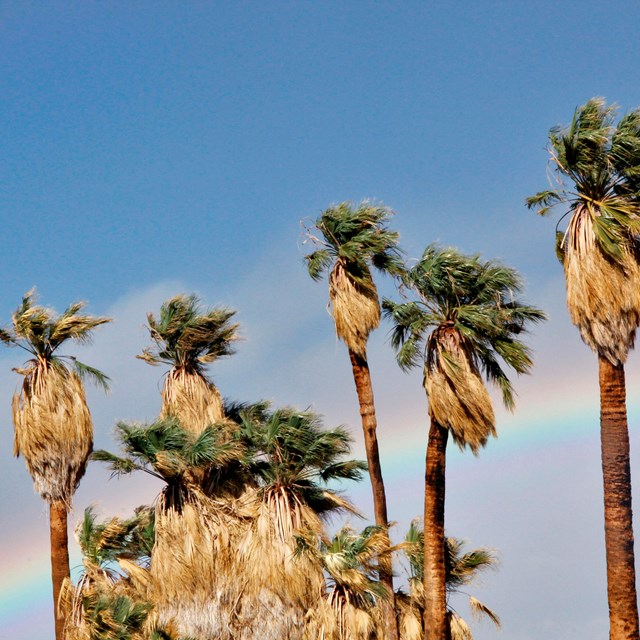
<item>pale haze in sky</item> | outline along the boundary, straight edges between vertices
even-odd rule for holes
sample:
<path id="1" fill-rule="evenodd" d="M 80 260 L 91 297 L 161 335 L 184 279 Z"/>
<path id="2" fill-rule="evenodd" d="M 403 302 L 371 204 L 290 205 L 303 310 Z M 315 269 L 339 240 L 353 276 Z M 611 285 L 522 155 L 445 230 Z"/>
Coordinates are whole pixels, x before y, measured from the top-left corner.
<path id="1" fill-rule="evenodd" d="M 537 360 L 531 376 L 514 380 L 519 397 L 515 414 L 507 414 L 496 400 L 499 436 L 478 457 L 449 448 L 446 533 L 498 551 L 501 565 L 469 590 L 502 616 L 502 632 L 485 622 L 472 625 L 476 640 L 500 637 L 516 640 L 605 638 L 608 630 L 598 423 L 597 362 L 569 322 L 564 303 L 564 274 L 553 253 L 556 217 L 545 221 L 524 208 L 524 198 L 548 186 L 546 136 L 550 127 L 569 122 L 576 106 L 602 95 L 625 111 L 640 106 L 640 6 L 636 1 L 434 2 L 33 2 L 0 0 L 1 230 L 0 326 L 8 323 L 23 294 L 36 285 L 40 301 L 61 311 L 71 300 L 89 300 L 89 312 L 114 317 L 114 323 L 97 331 L 93 345 L 74 352 L 112 378 L 111 395 L 88 389 L 98 448 L 117 449 L 111 433 L 116 420 L 153 420 L 159 409 L 162 371 L 133 358 L 148 342 L 144 317 L 177 292 L 197 293 L 208 306 L 224 304 L 237 309 L 243 337 L 235 356 L 215 364 L 210 373 L 225 397 L 312 408 L 324 415 L 327 425 L 348 424 L 355 438 L 354 455 L 364 459 L 357 404 L 346 348 L 336 340 L 327 307 L 327 285 L 312 282 L 305 272 L 300 224 L 336 201 L 370 198 L 390 206 L 407 255 L 416 258 L 431 241 L 501 260 L 521 271 L 526 285 L 524 300 L 544 309 L 551 319 L 527 337 Z M 46 505 L 34 492 L 23 459 L 13 459 L 10 405 L 24 353 L 3 348 L 0 359 L 0 640 L 53 640 Z M 370 339 L 370 360 L 378 413 L 380 446 L 395 540 L 401 540 L 412 518 L 421 513 L 428 416 L 420 372 L 401 374 L 389 345 L 385 323 Z M 115 479 L 93 462 L 76 495 L 72 528 L 90 503 L 103 515 L 128 515 L 135 505 L 151 502 L 161 487 L 144 478 Z M 638 354 L 632 354 L 626 367 L 633 479 L 640 477 L 640 370 Z M 342 486 L 365 515 L 350 522 L 359 529 L 372 521 L 370 489 L 366 482 Z M 80 555 L 73 543 L 73 576 L 80 572 Z M 391 282 L 379 281 L 382 294 L 395 296 Z M 454 604 L 468 617 L 464 599 Z"/>

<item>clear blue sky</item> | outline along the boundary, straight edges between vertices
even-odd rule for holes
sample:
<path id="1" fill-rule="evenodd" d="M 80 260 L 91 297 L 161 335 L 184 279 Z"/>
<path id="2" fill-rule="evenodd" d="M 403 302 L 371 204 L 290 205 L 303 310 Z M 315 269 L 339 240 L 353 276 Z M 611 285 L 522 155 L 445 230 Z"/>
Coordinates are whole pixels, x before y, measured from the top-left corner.
<path id="1" fill-rule="evenodd" d="M 535 340 L 540 369 L 522 386 L 521 411 L 509 423 L 521 427 L 516 436 L 504 435 L 479 459 L 456 457 L 449 498 L 449 532 L 503 550 L 503 568 L 488 578 L 487 602 L 501 613 L 509 640 L 592 637 L 607 630 L 601 539 L 599 508 L 598 481 L 597 441 L 591 439 L 569 447 L 583 422 L 597 426 L 597 415 L 579 413 L 578 404 L 593 407 L 595 363 L 569 326 L 563 311 L 562 273 L 553 255 L 553 222 L 538 219 L 523 208 L 524 197 L 546 187 L 546 133 L 551 126 L 569 121 L 575 106 L 598 94 L 629 109 L 640 105 L 639 5 L 636 1 L 430 2 L 0 2 L 0 200 L 1 244 L 0 322 L 7 322 L 21 295 L 36 284 L 43 302 L 61 309 L 72 299 L 89 299 L 92 312 L 114 314 L 118 323 L 98 337 L 90 358 L 115 380 L 111 398 L 91 394 L 99 446 L 110 445 L 109 432 L 115 418 L 151 417 L 156 407 L 158 372 L 130 359 L 144 344 L 143 315 L 178 290 L 198 291 L 210 305 L 222 301 L 237 307 L 247 338 L 235 359 L 224 363 L 216 380 L 225 394 L 315 406 L 331 421 L 358 424 L 345 353 L 333 338 L 323 286 L 313 285 L 302 272 L 298 222 L 337 201 L 376 198 L 397 210 L 395 222 L 410 255 L 416 256 L 428 242 L 438 241 L 503 259 L 521 270 L 528 284 L 527 299 L 550 310 L 553 319 Z M 372 347 L 382 417 L 401 423 L 402 439 L 381 435 L 392 477 L 416 491 L 414 506 L 397 486 L 392 516 L 405 523 L 420 509 L 420 452 L 426 410 L 418 378 L 397 374 L 380 330 Z M 21 362 L 18 353 L 0 353 L 0 514 L 18 519 L 17 530 L 1 539 L 6 551 L 37 529 L 46 537 L 46 522 L 21 460 L 11 460 L 10 397 L 17 379 L 9 370 Z M 39 627 L 18 627 L 10 611 L 0 609 L 15 640 L 51 635 L 47 608 Z M 556 556 L 558 539 L 572 540 L 594 565 L 566 562 Z M 104 478 L 89 473 L 77 500 L 79 513 Z M 571 471 L 592 465 L 596 468 L 582 484 Z M 492 500 L 469 499 L 466 480 Z M 401 408 L 393 403 L 410 383 L 415 389 Z M 547 519 L 543 531 L 529 530 L 534 524 L 533 513 Z M 491 485 L 506 469 L 515 476 L 502 486 Z M 541 569 L 550 567 L 560 576 L 551 584 Z M 477 639 L 494 637 L 490 627 L 479 628 Z M 505 504 L 519 481 L 523 491 Z M 559 497 L 558 483 L 574 491 Z M 366 504 L 366 491 L 359 487 L 355 495 Z M 543 432 L 548 450 L 534 436 Z"/>

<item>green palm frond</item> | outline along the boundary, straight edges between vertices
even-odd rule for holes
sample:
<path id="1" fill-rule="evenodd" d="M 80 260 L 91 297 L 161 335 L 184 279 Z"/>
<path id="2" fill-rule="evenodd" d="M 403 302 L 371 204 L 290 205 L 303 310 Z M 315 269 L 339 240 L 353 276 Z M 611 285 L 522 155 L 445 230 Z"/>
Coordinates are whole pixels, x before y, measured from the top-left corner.
<path id="1" fill-rule="evenodd" d="M 495 553 L 489 548 L 479 548 L 468 552 L 464 552 L 465 540 L 447 536 L 445 540 L 445 558 L 446 586 L 448 593 L 456 592 L 460 587 L 468 585 L 475 580 L 480 572 L 489 569 L 497 569 L 498 560 Z M 411 522 L 410 527 L 405 537 L 405 542 L 401 547 L 409 561 L 410 575 L 411 579 L 421 583 L 424 575 L 424 534 L 417 518 Z"/>
<path id="2" fill-rule="evenodd" d="M 238 439 L 230 436 L 224 424 L 210 425 L 199 434 L 195 434 L 182 428 L 177 419 L 170 417 L 156 421 L 150 425 L 119 422 L 115 430 L 125 452 L 122 457 L 102 450 L 94 452 L 92 459 L 108 463 L 115 475 L 127 474 L 139 469 L 167 482 L 181 478 L 186 472 L 201 469 L 208 471 L 219 471 L 228 466 L 243 462 L 246 456 L 245 445 Z"/>
<path id="3" fill-rule="evenodd" d="M 94 565 L 104 567 L 120 558 L 125 558 L 140 561 L 148 561 L 154 542 L 154 511 L 148 507 L 139 507 L 132 518 L 124 519 L 114 517 L 99 523 L 93 507 L 88 507 L 78 528 L 76 534 L 84 558 Z"/>
<path id="4" fill-rule="evenodd" d="M 74 357 L 70 357 L 75 371 L 78 376 L 83 382 L 87 379 L 92 380 L 96 385 L 101 387 L 105 392 L 109 391 L 109 384 L 110 378 L 97 369 L 79 361 Z"/>
<path id="5" fill-rule="evenodd" d="M 330 541 L 323 540 L 314 551 L 318 556 L 333 588 L 343 590 L 348 596 L 348 600 L 360 604 L 372 604 L 379 599 L 386 599 L 388 595 L 384 586 L 378 579 L 378 559 L 391 553 L 386 535 L 381 527 L 369 526 L 359 533 L 348 526 L 343 526 Z"/>
<path id="6" fill-rule="evenodd" d="M 158 319 L 150 312 L 147 317 L 149 333 L 155 345 L 145 348 L 137 357 L 153 365 L 164 363 L 174 367 L 181 367 L 191 372 L 203 373 L 205 365 L 218 359 L 235 353 L 233 343 L 239 339 L 237 332 L 238 325 L 231 322 L 236 311 L 221 307 L 207 310 L 201 309 L 199 297 L 192 295 L 188 296 L 183 294 L 170 299 L 162 304 Z"/>
<path id="7" fill-rule="evenodd" d="M 265 492 L 275 488 L 283 488 L 309 505 L 318 513 L 350 508 L 349 504 L 326 486 L 328 482 L 335 480 L 359 480 L 367 464 L 353 460 L 341 460 L 350 453 L 351 437 L 343 427 L 324 429 L 321 417 L 310 411 L 300 411 L 287 407 L 272 411 L 265 420 L 258 420 L 246 413 L 240 413 L 242 438 L 253 454 L 250 464 L 254 477 Z"/>

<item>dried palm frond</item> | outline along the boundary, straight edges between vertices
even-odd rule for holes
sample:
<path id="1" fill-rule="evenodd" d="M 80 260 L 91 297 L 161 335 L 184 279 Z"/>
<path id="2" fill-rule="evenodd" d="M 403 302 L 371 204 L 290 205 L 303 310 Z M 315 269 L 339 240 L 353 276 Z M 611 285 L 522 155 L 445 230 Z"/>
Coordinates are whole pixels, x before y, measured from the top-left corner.
<path id="1" fill-rule="evenodd" d="M 26 369 L 19 370 L 25 377 L 20 391 L 13 394 L 12 411 L 15 428 L 14 455 L 23 455 L 28 469 L 33 479 L 35 490 L 48 502 L 61 501 L 70 508 L 72 497 L 84 473 L 93 442 L 93 428 L 83 386 L 78 376 L 59 364 L 39 360 L 30 362 Z"/>
<path id="2" fill-rule="evenodd" d="M 474 640 L 470 629 L 466 621 L 453 611 L 448 611 L 446 616 L 450 632 L 451 640 Z"/>
<path id="3" fill-rule="evenodd" d="M 397 612 L 400 640 L 421 640 L 423 635 L 422 611 L 420 604 L 414 596 L 398 591 L 395 599 Z"/>
<path id="4" fill-rule="evenodd" d="M 614 365 L 623 364 L 634 344 L 636 328 L 640 323 L 640 268 L 636 257 L 623 247 L 620 258 L 616 261 L 605 255 L 595 240 L 592 216 L 584 206 L 573 214 L 565 239 L 563 263 L 566 275 L 567 291 L 567 303 L 572 322 L 578 327 L 583 340 L 591 349 L 607 358 Z"/>
<path id="5" fill-rule="evenodd" d="M 379 326 L 380 318 L 380 305 L 375 284 L 370 276 L 362 282 L 355 281 L 349 274 L 343 260 L 338 260 L 330 274 L 329 283 L 329 293 L 337 336 L 344 341 L 351 350 L 360 355 L 364 355 L 366 351 L 366 344 L 370 333 Z"/>
<path id="6" fill-rule="evenodd" d="M 182 368 L 174 368 L 166 375 L 162 392 L 162 406 L 160 418 L 172 416 L 178 419 L 183 428 L 193 433 L 199 434 L 209 425 L 221 421 L 223 417 L 222 399 L 216 387 L 204 377 L 197 373 L 191 373 Z"/>
<path id="7" fill-rule="evenodd" d="M 430 362 L 425 366 L 424 384 L 429 400 L 429 412 L 433 419 L 442 426 L 449 429 L 456 444 L 463 450 L 467 445 L 476 455 L 480 448 L 485 446 L 489 436 L 496 436 L 495 419 L 491 399 L 480 375 L 465 348 L 464 341 L 455 329 L 435 330 L 431 338 L 435 344 Z"/>
<path id="8" fill-rule="evenodd" d="M 250 522 L 242 538 L 238 541 L 237 558 L 239 565 L 245 572 L 243 579 L 248 594 L 258 594 L 267 589 L 288 599 L 304 611 L 318 598 L 324 584 L 321 566 L 312 557 L 296 555 L 297 536 L 323 531 L 323 525 L 315 512 L 293 495 L 285 491 L 273 491 L 264 496 L 256 489 L 259 504 L 255 519 Z"/>
<path id="9" fill-rule="evenodd" d="M 250 494 L 235 500 L 214 500 L 205 495 L 196 484 L 185 487 L 168 486 L 158 501 L 156 512 L 156 540 L 150 569 L 152 597 L 155 607 L 148 624 L 173 625 L 180 634 L 204 640 L 211 638 L 233 638 L 228 634 L 234 620 L 236 604 L 243 587 L 243 582 L 236 555 L 240 540 L 255 509 Z"/>

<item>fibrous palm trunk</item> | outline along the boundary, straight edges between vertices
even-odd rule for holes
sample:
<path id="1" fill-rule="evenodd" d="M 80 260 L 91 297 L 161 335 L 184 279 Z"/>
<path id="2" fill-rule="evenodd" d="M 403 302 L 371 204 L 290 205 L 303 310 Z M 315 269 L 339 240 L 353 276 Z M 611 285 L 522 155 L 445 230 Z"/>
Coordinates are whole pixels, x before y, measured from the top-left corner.
<path id="1" fill-rule="evenodd" d="M 386 532 L 388 541 L 388 519 L 385 489 L 382 475 L 377 437 L 377 422 L 375 413 L 374 398 L 369 368 L 366 356 L 349 349 L 349 352 L 360 409 L 370 479 L 372 487 L 375 518 L 376 524 Z M 385 587 L 389 597 L 382 604 L 385 618 L 386 640 L 398 640 L 398 629 L 395 612 L 395 594 L 393 586 L 392 568 L 390 556 L 379 559 L 380 581 Z"/>
<path id="2" fill-rule="evenodd" d="M 599 356 L 599 372 L 601 415 L 601 446 L 604 489 L 605 537 L 610 628 L 610 640 L 637 640 L 639 636 L 638 610 L 635 580 L 634 549 L 634 540 L 632 524 L 632 515 L 629 440 L 627 420 L 624 364 L 613 365 L 605 356 Z"/>
<path id="3" fill-rule="evenodd" d="M 58 605 L 60 594 L 64 580 L 70 576 L 67 523 L 67 505 L 61 501 L 50 502 L 50 542 L 54 608 L 55 626 L 55 634 L 56 640 L 62 640 L 65 626 L 65 617 Z"/>
<path id="4" fill-rule="evenodd" d="M 426 458 L 424 514 L 424 581 L 425 601 L 423 619 L 425 640 L 449 640 L 449 627 L 446 616 L 447 607 L 446 598 L 445 543 L 444 517 L 445 513 L 446 448 L 448 439 L 448 430 L 432 418 L 430 427 Z"/>

